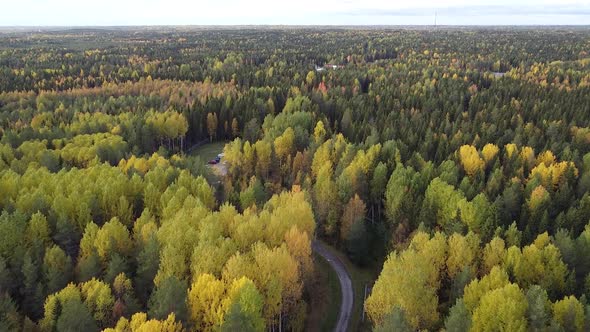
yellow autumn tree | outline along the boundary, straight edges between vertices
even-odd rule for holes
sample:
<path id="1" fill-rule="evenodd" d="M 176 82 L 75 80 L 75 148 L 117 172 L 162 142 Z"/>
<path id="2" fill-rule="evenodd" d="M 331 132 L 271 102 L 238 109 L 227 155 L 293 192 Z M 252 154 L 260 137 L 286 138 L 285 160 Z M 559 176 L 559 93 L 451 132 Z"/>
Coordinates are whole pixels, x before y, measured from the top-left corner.
<path id="1" fill-rule="evenodd" d="M 494 144 L 488 143 L 483 147 L 482 151 L 482 155 L 485 162 L 488 165 L 492 162 L 497 155 L 499 151 L 499 150 L 498 146 Z"/>
<path id="2" fill-rule="evenodd" d="M 545 187 L 551 189 L 551 188 L 556 189 L 562 181 L 565 175 L 568 170 L 572 170 L 575 177 L 577 177 L 578 171 L 573 162 L 561 161 L 563 162 L 553 162 L 549 164 L 544 162 L 540 162 L 536 167 L 532 169 L 528 179 L 532 179 L 537 177 Z"/>
<path id="3" fill-rule="evenodd" d="M 191 322 L 196 330 L 203 331 L 213 331 L 223 323 L 223 319 L 224 311 L 222 306 L 226 287 L 225 283 L 221 280 L 216 279 L 213 275 L 207 274 L 202 274 L 196 278 L 189 291 L 187 297 L 187 303 L 189 311 L 189 315 Z"/>
<path id="4" fill-rule="evenodd" d="M 442 234 L 438 233 L 432 238 L 424 233 L 417 233 L 413 239 L 409 248 L 399 254 L 395 252 L 391 253 L 384 264 L 383 269 L 373 288 L 372 292 L 365 302 L 365 309 L 368 315 L 375 325 L 381 325 L 388 314 L 392 312 L 396 306 L 405 311 L 405 317 L 413 330 L 433 328 L 439 319 L 437 291 L 440 286 L 440 274 L 445 262 L 446 250 L 446 240 Z"/>
<path id="5" fill-rule="evenodd" d="M 568 331 L 576 331 L 580 332 L 584 331 L 584 308 L 582 304 L 577 300 L 575 296 L 568 296 L 563 299 L 556 302 L 553 306 L 553 316 L 556 321 L 563 327 Z"/>
<path id="6" fill-rule="evenodd" d="M 349 233 L 352 226 L 355 222 L 363 222 L 365 217 L 366 209 L 366 205 L 358 195 L 359 194 L 355 194 L 349 201 L 345 206 L 341 220 L 340 231 L 340 236 L 343 241 L 348 238 Z"/>
<path id="7" fill-rule="evenodd" d="M 235 118 L 232 119 L 231 127 L 232 131 L 232 135 L 234 138 L 238 137 L 240 133 L 239 128 L 238 120 Z"/>
<path id="8" fill-rule="evenodd" d="M 259 243 L 253 246 L 252 255 L 254 262 L 253 274 L 246 276 L 252 279 L 265 298 L 265 303 L 263 313 L 265 318 L 268 323 L 276 322 L 281 312 L 288 312 L 301 296 L 302 289 L 302 285 L 299 279 L 298 265 L 296 261 L 289 253 L 285 245 L 271 249 L 263 244 Z"/>
<path id="9" fill-rule="evenodd" d="M 548 167 L 551 166 L 556 160 L 556 158 L 554 154 L 549 150 L 548 150 L 541 153 L 537 156 L 537 164 L 542 164 L 540 163 L 546 164 L 544 165 Z"/>
<path id="10" fill-rule="evenodd" d="M 164 332 L 181 332 L 185 331 L 181 322 L 176 320 L 174 313 L 169 314 L 166 320 L 160 320 L 154 319 L 148 320 L 146 313 L 136 313 L 131 318 L 131 322 L 124 317 L 121 318 L 114 329 L 106 329 L 105 331 L 112 332 L 110 331 L 119 332 L 149 332 L 153 331 Z"/>
<path id="11" fill-rule="evenodd" d="M 459 150 L 459 155 L 461 163 L 466 173 L 470 176 L 474 176 L 479 171 L 483 170 L 484 162 L 480 156 L 477 150 L 474 146 L 468 145 L 462 145 Z"/>
<path id="12" fill-rule="evenodd" d="M 326 130 L 325 129 L 324 124 L 322 121 L 318 121 L 314 129 L 314 139 L 316 143 L 320 143 L 323 141 L 326 134 Z"/>
<path id="13" fill-rule="evenodd" d="M 113 307 L 115 301 L 110 288 L 109 285 L 99 280 L 93 279 L 81 285 L 81 293 L 85 304 L 91 312 L 96 320 L 103 326 L 107 325 L 111 319 Z"/>
<path id="14" fill-rule="evenodd" d="M 509 157 L 507 158 L 512 158 L 513 154 L 514 156 L 517 151 L 517 147 L 516 144 L 512 143 L 508 143 L 510 144 L 506 144 L 505 147 L 506 155 Z"/>
<path id="15" fill-rule="evenodd" d="M 274 146 L 275 152 L 278 158 L 281 163 L 286 157 L 292 153 L 294 146 L 295 135 L 293 129 L 290 127 L 288 127 L 281 136 L 277 137 L 274 141 Z"/>
<path id="16" fill-rule="evenodd" d="M 534 151 L 531 147 L 525 146 L 523 147 L 522 147 L 519 155 L 523 163 L 529 170 L 533 168 L 536 164 L 535 152 Z"/>
<path id="17" fill-rule="evenodd" d="M 224 314 L 225 316 L 224 322 L 226 322 L 231 315 L 235 304 L 239 305 L 241 316 L 242 314 L 250 326 L 236 326 L 237 328 L 245 330 L 261 331 L 265 331 L 265 323 L 262 317 L 262 313 L 264 300 L 252 280 L 251 280 L 246 277 L 237 278 L 232 283 L 228 285 L 226 295 L 223 301 Z M 222 331 L 234 331 L 235 329 L 222 327 Z M 244 321 L 239 321 L 237 325 L 241 325 Z"/>
<path id="18" fill-rule="evenodd" d="M 207 128 L 210 139 L 211 142 L 216 135 L 218 124 L 218 118 L 216 113 L 208 113 L 207 116 Z"/>
<path id="19" fill-rule="evenodd" d="M 521 250 L 516 247 L 510 247 L 511 254 L 506 261 L 506 266 L 513 274 L 515 279 L 522 287 L 526 288 L 532 285 L 538 285 L 551 292 L 561 292 L 565 286 L 565 280 L 567 272 L 567 268 L 561 257 L 559 249 L 550 243 L 549 235 L 545 232 L 537 237 L 533 244 L 526 246 Z"/>
<path id="20" fill-rule="evenodd" d="M 491 272 L 480 279 L 475 279 L 464 288 L 464 302 L 467 309 L 472 313 L 477 308 L 482 297 L 490 291 L 501 288 L 509 284 L 509 279 L 507 273 L 500 267 L 497 266 L 492 268 Z"/>
<path id="21" fill-rule="evenodd" d="M 483 250 L 483 258 L 481 268 L 482 274 L 485 275 L 489 273 L 493 268 L 497 266 L 501 266 L 505 258 L 506 254 L 505 242 L 502 238 L 498 237 L 494 237 L 491 241 L 486 244 Z"/>
<path id="22" fill-rule="evenodd" d="M 133 248 L 133 243 L 130 237 L 128 229 L 115 217 L 103 225 L 101 229 L 97 231 L 95 240 L 94 241 L 94 246 L 98 255 L 102 260 L 106 261 L 111 254 L 115 252 L 124 255 L 130 255 Z"/>
<path id="23" fill-rule="evenodd" d="M 311 256 L 311 242 L 307 232 L 302 232 L 294 225 L 285 235 L 285 241 L 288 250 L 292 257 L 298 262 L 301 280 L 307 280 L 311 277 L 313 270 L 313 262 Z"/>
<path id="24" fill-rule="evenodd" d="M 517 284 L 508 284 L 502 287 L 492 290 L 483 294 L 479 303 L 473 312 L 471 329 L 474 331 L 506 331 L 523 332 L 527 331 L 527 324 L 526 311 L 528 306 L 526 297 Z"/>
<path id="25" fill-rule="evenodd" d="M 268 174 L 270 169 L 271 159 L 272 150 L 271 143 L 263 140 L 259 140 L 254 144 L 254 148 L 256 156 L 256 168 L 257 174 L 261 175 L 261 177 L 266 178 Z"/>
<path id="26" fill-rule="evenodd" d="M 471 232 L 466 236 L 455 233 L 448 238 L 448 257 L 446 261 L 448 275 L 453 278 L 466 267 L 472 267 L 474 272 L 478 269 L 477 268 L 475 263 L 478 256 L 480 240 L 478 236 Z"/>
<path id="27" fill-rule="evenodd" d="M 526 201 L 530 211 L 533 213 L 540 210 L 543 206 L 549 202 L 550 196 L 546 189 L 542 185 L 538 185 L 532 192 L 530 198 Z"/>

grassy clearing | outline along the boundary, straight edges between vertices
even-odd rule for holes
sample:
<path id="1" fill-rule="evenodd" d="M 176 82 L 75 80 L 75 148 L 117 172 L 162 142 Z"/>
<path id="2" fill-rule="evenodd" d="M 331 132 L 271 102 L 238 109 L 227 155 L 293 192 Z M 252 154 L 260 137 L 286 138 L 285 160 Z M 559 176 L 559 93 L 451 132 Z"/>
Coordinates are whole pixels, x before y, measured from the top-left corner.
<path id="1" fill-rule="evenodd" d="M 191 151 L 190 155 L 194 156 L 198 156 L 205 162 L 215 158 L 218 154 L 223 152 L 223 149 L 226 143 L 227 142 L 214 142 L 206 144 L 196 148 L 192 151 Z"/>
<path id="2" fill-rule="evenodd" d="M 311 297 L 310 302 L 310 313 L 309 311 L 305 331 L 333 331 L 337 321 L 341 303 L 341 291 L 338 277 L 336 273 L 328 263 L 320 256 L 314 253 L 313 255 L 315 266 L 315 275 L 310 292 Z"/>
<path id="3" fill-rule="evenodd" d="M 220 153 L 222 153 L 226 142 L 213 142 L 211 143 L 205 144 L 196 148 L 190 152 L 189 156 L 196 157 L 200 157 L 200 162 L 204 164 L 207 170 L 207 171 L 204 175 L 208 182 L 212 185 L 216 185 L 220 178 L 212 171 L 211 166 L 207 164 L 208 161 L 213 159 Z"/>
<path id="4" fill-rule="evenodd" d="M 372 331 L 372 327 L 365 316 L 365 322 L 362 321 L 363 301 L 365 289 L 365 285 L 372 285 L 379 273 L 380 267 L 374 266 L 366 268 L 360 268 L 351 262 L 346 255 L 327 243 L 323 242 L 326 248 L 338 257 L 346 267 L 351 279 L 354 293 L 353 311 L 349 325 L 349 331 Z"/>

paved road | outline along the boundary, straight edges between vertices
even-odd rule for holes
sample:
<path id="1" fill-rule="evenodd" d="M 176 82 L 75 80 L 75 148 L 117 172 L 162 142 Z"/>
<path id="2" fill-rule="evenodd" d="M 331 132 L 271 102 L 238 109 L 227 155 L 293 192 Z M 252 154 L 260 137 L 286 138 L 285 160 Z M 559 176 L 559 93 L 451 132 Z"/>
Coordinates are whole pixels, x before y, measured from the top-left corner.
<path id="1" fill-rule="evenodd" d="M 353 305 L 353 291 L 350 277 L 345 267 L 338 257 L 325 248 L 323 244 L 317 241 L 313 241 L 312 246 L 312 250 L 324 258 L 336 272 L 338 276 L 342 293 L 342 301 L 337 323 L 334 330 L 336 332 L 345 332 L 347 331 L 351 314 Z"/>

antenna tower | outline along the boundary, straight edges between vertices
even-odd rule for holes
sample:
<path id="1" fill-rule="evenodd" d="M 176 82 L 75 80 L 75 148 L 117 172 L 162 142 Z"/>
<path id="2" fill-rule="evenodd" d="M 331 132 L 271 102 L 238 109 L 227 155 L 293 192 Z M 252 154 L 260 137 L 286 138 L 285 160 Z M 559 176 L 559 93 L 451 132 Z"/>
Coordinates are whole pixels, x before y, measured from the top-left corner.
<path id="1" fill-rule="evenodd" d="M 437 25 L 437 11 L 435 11 L 434 20 L 434 26 L 436 29 Z"/>

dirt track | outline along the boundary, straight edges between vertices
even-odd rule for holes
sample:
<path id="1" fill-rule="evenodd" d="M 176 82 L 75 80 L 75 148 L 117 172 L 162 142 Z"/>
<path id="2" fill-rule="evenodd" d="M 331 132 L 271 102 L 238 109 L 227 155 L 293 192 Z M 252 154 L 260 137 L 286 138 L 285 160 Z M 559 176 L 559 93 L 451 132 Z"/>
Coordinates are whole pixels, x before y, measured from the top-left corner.
<path id="1" fill-rule="evenodd" d="M 352 310 L 354 297 L 351 280 L 349 275 L 345 267 L 338 257 L 333 254 L 323 246 L 323 244 L 317 241 L 313 241 L 312 246 L 313 251 L 325 259 L 336 272 L 340 283 L 342 295 L 342 300 L 337 323 L 334 329 L 335 332 L 343 332 L 347 331 Z"/>

